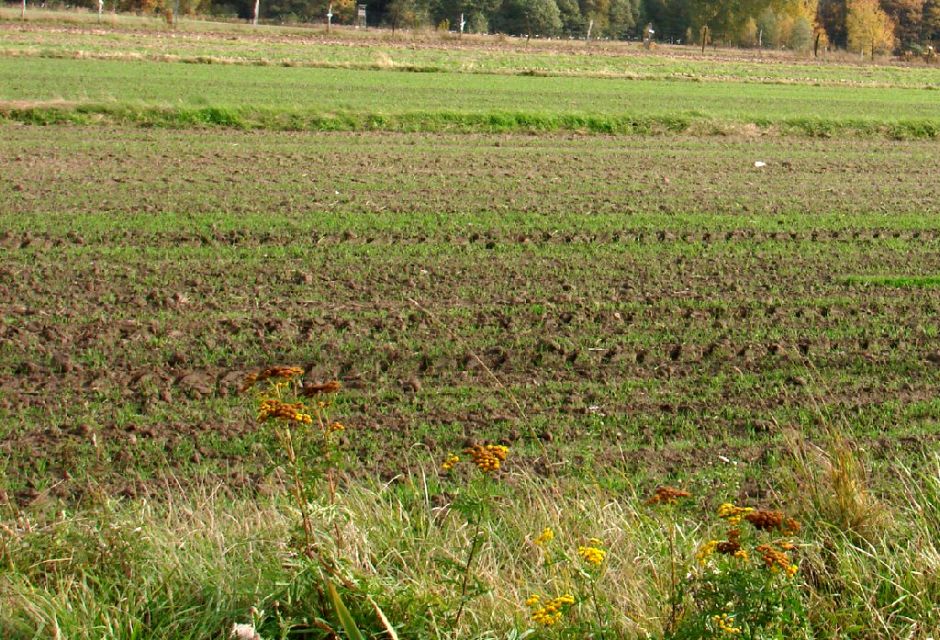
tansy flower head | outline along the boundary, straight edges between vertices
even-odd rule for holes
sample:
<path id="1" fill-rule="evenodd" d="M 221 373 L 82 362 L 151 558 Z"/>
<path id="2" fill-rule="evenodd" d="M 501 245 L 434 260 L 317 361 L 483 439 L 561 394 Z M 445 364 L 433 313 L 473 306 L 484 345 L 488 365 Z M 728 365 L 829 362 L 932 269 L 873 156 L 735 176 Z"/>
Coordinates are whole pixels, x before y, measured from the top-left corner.
<path id="1" fill-rule="evenodd" d="M 312 424 L 312 416 L 307 413 L 303 403 L 288 403 L 275 399 L 268 398 L 261 401 L 259 405 L 259 409 L 257 418 L 258 422 L 264 422 L 271 419 L 278 419 L 306 424 Z"/>
<path id="2" fill-rule="evenodd" d="M 754 509 L 749 507 L 739 507 L 730 503 L 724 503 L 719 506 L 717 513 L 718 516 L 728 521 L 730 525 L 735 526 L 739 524 L 744 517 L 754 511 Z"/>
<path id="3" fill-rule="evenodd" d="M 483 445 L 477 444 L 465 449 L 464 452 L 471 456 L 472 463 L 485 473 L 492 473 L 499 470 L 502 462 L 506 460 L 509 451 L 508 447 L 499 445 Z"/>
<path id="4" fill-rule="evenodd" d="M 741 634 L 742 629 L 734 626 L 734 621 L 733 617 L 726 614 L 721 614 L 719 615 L 715 615 L 711 617 L 712 622 L 718 631 L 728 635 L 736 635 Z"/>
<path id="5" fill-rule="evenodd" d="M 587 563 L 596 566 L 600 566 L 604 561 L 607 551 L 599 547 L 600 541 L 592 538 L 591 543 L 597 546 L 579 546 L 577 550 L 578 555 Z"/>
<path id="6" fill-rule="evenodd" d="M 735 555 L 741 548 L 741 544 L 735 539 L 719 542 L 714 549 L 719 553 L 725 555 Z"/>
<path id="7" fill-rule="evenodd" d="M 708 540 L 696 553 L 696 558 L 700 565 L 704 566 L 709 557 L 714 553 L 720 542 L 716 540 Z"/>
<path id="8" fill-rule="evenodd" d="M 550 527 L 546 527 L 536 538 L 534 541 L 534 544 L 541 547 L 546 545 L 552 541 L 555 536 L 554 531 Z"/>
<path id="9" fill-rule="evenodd" d="M 764 531 L 778 530 L 787 535 L 792 535 L 798 532 L 800 528 L 800 523 L 794 519 L 785 517 L 784 514 L 778 511 L 758 510 L 745 514 L 744 519 L 757 529 Z"/>
<path id="10" fill-rule="evenodd" d="M 306 397 L 312 397 L 323 394 L 335 394 L 340 390 L 342 385 L 339 381 L 335 380 L 320 384 L 313 384 L 313 383 L 304 385 L 300 393 Z"/>
<path id="11" fill-rule="evenodd" d="M 684 498 L 691 497 L 691 493 L 669 486 L 660 486 L 655 490 L 654 495 L 649 498 L 646 502 L 647 505 L 664 504 L 675 504 L 679 498 Z"/>
<path id="12" fill-rule="evenodd" d="M 526 601 L 526 605 L 530 607 L 532 620 L 536 623 L 548 627 L 553 626 L 561 620 L 564 612 L 569 606 L 573 605 L 575 601 L 574 597 L 569 594 L 565 594 L 551 599 L 543 604 L 541 598 L 537 595 L 530 596 Z"/>
<path id="13" fill-rule="evenodd" d="M 772 572 L 785 571 L 788 576 L 792 577 L 798 571 L 798 567 L 790 561 L 789 556 L 785 553 L 776 549 L 770 544 L 762 544 L 755 549 L 761 556 L 766 568 Z"/>
<path id="14" fill-rule="evenodd" d="M 450 471 L 460 462 L 460 458 L 456 454 L 450 453 L 441 465 L 441 470 L 446 473 Z"/>
<path id="15" fill-rule="evenodd" d="M 260 372 L 250 374 L 246 377 L 240 390 L 245 391 L 258 382 L 274 378 L 285 380 L 290 380 L 299 375 L 303 375 L 304 371 L 302 368 L 294 366 L 283 366 L 280 365 L 267 368 Z"/>

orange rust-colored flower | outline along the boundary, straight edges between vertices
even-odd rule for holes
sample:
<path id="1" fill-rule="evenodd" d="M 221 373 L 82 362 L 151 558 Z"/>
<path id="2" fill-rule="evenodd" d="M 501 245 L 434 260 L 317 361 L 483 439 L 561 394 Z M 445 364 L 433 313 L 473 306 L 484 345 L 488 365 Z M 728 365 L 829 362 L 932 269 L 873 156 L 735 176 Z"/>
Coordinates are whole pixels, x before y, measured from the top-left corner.
<path id="1" fill-rule="evenodd" d="M 340 390 L 342 385 L 339 381 L 334 380 L 319 384 L 307 384 L 302 387 L 300 394 L 306 397 L 312 397 L 323 394 L 335 394 Z"/>
<path id="2" fill-rule="evenodd" d="M 763 544 L 755 548 L 761 556 L 766 568 L 772 572 L 783 571 L 789 576 L 793 576 L 797 572 L 798 568 L 795 564 L 793 564 L 787 554 L 774 548 L 771 544 Z"/>
<path id="3" fill-rule="evenodd" d="M 278 419 L 308 424 L 312 424 L 312 416 L 308 413 L 303 403 L 288 403 L 275 399 L 268 399 L 262 401 L 260 404 L 257 418 L 258 422 L 264 422 L 271 419 Z"/>
<path id="4" fill-rule="evenodd" d="M 240 390 L 243 392 L 247 390 L 257 383 L 268 379 L 277 378 L 285 380 L 289 380 L 304 373 L 303 369 L 299 367 L 293 366 L 276 365 L 267 368 L 259 372 L 251 373 L 246 377 Z"/>
<path id="5" fill-rule="evenodd" d="M 463 452 L 471 456 L 472 463 L 485 473 L 491 473 L 499 470 L 502 462 L 506 461 L 509 451 L 508 447 L 499 445 L 483 445 L 477 444 L 465 449 Z"/>
<path id="6" fill-rule="evenodd" d="M 660 486 L 655 490 L 654 495 L 649 498 L 646 502 L 647 505 L 666 504 L 675 504 L 681 498 L 691 497 L 691 493 L 669 486 Z"/>
<path id="7" fill-rule="evenodd" d="M 719 542 L 716 547 L 717 552 L 724 555 L 735 555 L 741 548 L 740 543 L 736 540 L 728 540 Z"/>
<path id="8" fill-rule="evenodd" d="M 789 518 L 779 511 L 760 510 L 756 510 L 745 515 L 744 518 L 753 526 L 757 529 L 763 531 L 769 531 L 776 530 L 788 535 L 792 535 L 798 532 L 800 528 L 800 523 L 793 518 Z"/>
<path id="9" fill-rule="evenodd" d="M 725 541 L 721 541 L 716 544 L 715 549 L 717 552 L 725 555 L 734 555 L 741 550 L 740 537 L 740 529 L 733 528 L 728 531 L 728 539 Z"/>

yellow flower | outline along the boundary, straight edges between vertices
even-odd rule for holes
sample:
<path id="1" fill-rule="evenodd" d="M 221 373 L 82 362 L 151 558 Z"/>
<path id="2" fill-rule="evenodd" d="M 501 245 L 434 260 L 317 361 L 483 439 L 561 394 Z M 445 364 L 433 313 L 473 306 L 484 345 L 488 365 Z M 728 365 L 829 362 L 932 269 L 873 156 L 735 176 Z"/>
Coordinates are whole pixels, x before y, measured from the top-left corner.
<path id="1" fill-rule="evenodd" d="M 739 507 L 731 503 L 724 503 L 718 507 L 717 515 L 721 518 L 728 520 L 729 524 L 733 526 L 739 525 L 744 517 L 754 511 L 754 509 L 749 507 Z"/>
<path id="2" fill-rule="evenodd" d="M 471 456 L 472 461 L 479 469 L 485 473 L 491 473 L 499 470 L 502 462 L 506 461 L 509 451 L 508 447 L 499 445 L 481 445 L 477 444 L 465 449 L 464 452 Z"/>
<path id="3" fill-rule="evenodd" d="M 454 454 L 450 453 L 447 457 L 441 466 L 441 470 L 446 473 L 450 471 L 460 462 L 460 458 Z"/>
<path id="4" fill-rule="evenodd" d="M 749 556 L 748 551 L 744 550 L 745 549 L 740 549 L 733 554 L 733 557 L 741 560 L 746 562 L 749 560 Z"/>
<path id="5" fill-rule="evenodd" d="M 714 615 L 711 619 L 714 625 L 722 632 L 729 635 L 737 635 L 742 632 L 741 628 L 736 627 L 733 625 L 734 621 L 733 617 L 726 614 L 719 615 Z"/>
<path id="6" fill-rule="evenodd" d="M 542 604 L 541 598 L 537 595 L 530 596 L 526 601 L 526 605 L 532 609 L 531 616 L 533 621 L 544 626 L 552 626 L 558 623 L 562 618 L 565 609 L 574 604 L 575 600 L 569 593 L 556 597 Z"/>
<path id="7" fill-rule="evenodd" d="M 312 417 L 306 413 L 306 409 L 302 403 L 287 403 L 276 399 L 268 398 L 262 400 L 259 404 L 259 409 L 257 418 L 258 422 L 264 422 L 270 419 L 279 419 L 309 424 L 312 422 Z"/>
<path id="8" fill-rule="evenodd" d="M 704 566 L 707 560 L 715 551 L 719 543 L 717 540 L 709 540 L 700 548 L 696 554 L 696 558 L 700 565 Z"/>
<path id="9" fill-rule="evenodd" d="M 600 566 L 604 560 L 607 552 L 599 547 L 593 546 L 579 546 L 577 550 L 578 555 L 586 562 L 596 566 Z M 596 541 L 596 539 L 592 539 L 592 543 Z"/>
<path id="10" fill-rule="evenodd" d="M 555 535 L 553 531 L 550 527 L 546 527 L 539 535 L 534 541 L 535 545 L 542 547 L 548 544 L 554 539 Z"/>

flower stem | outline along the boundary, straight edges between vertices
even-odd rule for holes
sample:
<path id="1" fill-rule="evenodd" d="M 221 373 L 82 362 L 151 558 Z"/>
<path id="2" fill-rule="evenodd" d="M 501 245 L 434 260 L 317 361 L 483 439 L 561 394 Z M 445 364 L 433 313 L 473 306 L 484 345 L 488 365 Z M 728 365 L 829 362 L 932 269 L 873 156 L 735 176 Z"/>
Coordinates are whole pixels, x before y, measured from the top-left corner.
<path id="1" fill-rule="evenodd" d="M 482 532 L 482 524 L 478 515 L 474 523 L 475 528 L 464 569 L 461 589 L 460 604 L 456 613 L 453 627 L 457 627 L 467 600 L 466 596 L 471 568 L 478 550 L 481 545 L 479 544 Z"/>

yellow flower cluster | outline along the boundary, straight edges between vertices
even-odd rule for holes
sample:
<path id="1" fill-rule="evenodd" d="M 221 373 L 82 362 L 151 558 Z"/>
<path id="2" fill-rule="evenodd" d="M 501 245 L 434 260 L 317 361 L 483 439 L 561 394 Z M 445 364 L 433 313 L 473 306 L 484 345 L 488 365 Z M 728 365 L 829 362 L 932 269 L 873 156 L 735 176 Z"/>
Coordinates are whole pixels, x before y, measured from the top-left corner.
<path id="1" fill-rule="evenodd" d="M 258 422 L 263 422 L 270 419 L 279 419 L 307 424 L 311 424 L 313 420 L 312 416 L 306 412 L 306 407 L 301 403 L 288 403 L 275 399 L 268 398 L 261 401 L 259 405 L 259 409 L 257 418 Z"/>
<path id="2" fill-rule="evenodd" d="M 460 458 L 456 454 L 450 453 L 447 457 L 441 466 L 441 470 L 446 473 L 450 471 L 460 462 Z"/>
<path id="3" fill-rule="evenodd" d="M 604 561 L 607 551 L 601 548 L 600 549 L 601 541 L 592 538 L 587 546 L 579 546 L 577 550 L 578 556 L 580 557 L 586 562 L 595 566 L 600 566 Z"/>
<path id="4" fill-rule="evenodd" d="M 708 559 L 715 551 L 719 544 L 719 541 L 713 539 L 706 542 L 696 553 L 696 558 L 699 564 L 703 566 L 705 565 Z"/>
<path id="5" fill-rule="evenodd" d="M 506 460 L 509 451 L 508 447 L 499 445 L 478 445 L 480 444 L 469 447 L 463 451 L 471 457 L 473 464 L 485 473 L 491 473 L 499 470 L 502 462 Z"/>
<path id="6" fill-rule="evenodd" d="M 712 621 L 718 630 L 728 635 L 738 635 L 742 632 L 741 628 L 734 626 L 734 618 L 726 614 L 712 616 Z"/>
<path id="7" fill-rule="evenodd" d="M 749 507 L 739 507 L 730 503 L 724 503 L 719 506 L 717 514 L 719 517 L 727 520 L 731 526 L 738 526 L 744 517 L 754 511 L 754 509 Z"/>
<path id="8" fill-rule="evenodd" d="M 526 605 L 530 607 L 532 620 L 536 623 L 545 626 L 553 626 L 561 620 L 565 608 L 574 604 L 575 600 L 573 596 L 569 594 L 565 594 L 556 597 L 548 601 L 543 604 L 540 596 L 536 595 L 530 596 L 526 601 Z"/>
<path id="9" fill-rule="evenodd" d="M 553 540 L 555 536 L 554 531 L 550 527 L 546 527 L 539 535 L 534 541 L 534 544 L 541 547 L 545 546 Z"/>
<path id="10" fill-rule="evenodd" d="M 345 430 L 345 426 L 341 423 L 337 421 L 335 421 L 328 425 L 327 430 L 329 433 L 333 433 L 340 432 Z"/>

